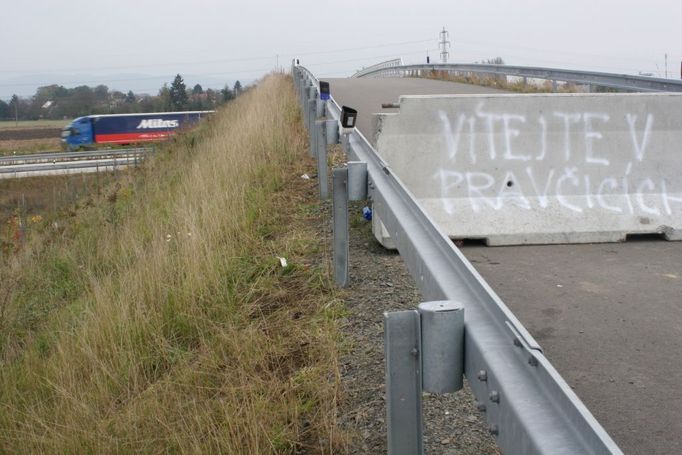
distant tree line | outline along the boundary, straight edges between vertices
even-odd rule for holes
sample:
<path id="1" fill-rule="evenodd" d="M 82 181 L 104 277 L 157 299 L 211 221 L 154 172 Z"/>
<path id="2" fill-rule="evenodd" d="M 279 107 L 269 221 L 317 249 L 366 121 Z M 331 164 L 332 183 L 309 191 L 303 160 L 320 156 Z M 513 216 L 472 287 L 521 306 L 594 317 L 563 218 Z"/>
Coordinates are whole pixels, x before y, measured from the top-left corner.
<path id="1" fill-rule="evenodd" d="M 238 80 L 231 89 L 227 84 L 222 90 L 205 89 L 199 84 L 188 90 L 182 77 L 178 74 L 170 85 L 164 84 L 156 95 L 136 94 L 131 91 L 125 93 L 115 90 L 110 90 L 105 84 L 92 87 L 84 85 L 73 88 L 67 88 L 56 84 L 40 87 L 32 97 L 23 98 L 14 94 L 8 103 L 0 99 L 0 119 L 36 120 L 41 119 L 51 119 L 55 120 L 97 114 L 133 113 L 140 112 L 163 112 L 189 110 L 210 110 L 237 97 L 244 90 Z"/>

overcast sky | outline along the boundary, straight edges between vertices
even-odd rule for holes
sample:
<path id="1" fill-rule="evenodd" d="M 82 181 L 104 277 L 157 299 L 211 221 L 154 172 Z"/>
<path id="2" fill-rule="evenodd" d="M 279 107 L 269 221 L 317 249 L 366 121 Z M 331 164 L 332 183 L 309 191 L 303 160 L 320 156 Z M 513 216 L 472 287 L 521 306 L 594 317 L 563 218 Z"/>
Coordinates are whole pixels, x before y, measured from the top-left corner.
<path id="1" fill-rule="evenodd" d="M 522 0 L 484 0 L 476 1 L 436 0 L 405 1 L 387 0 L 222 1 L 214 0 L 59 0 L 3 0 L 0 28 L 0 99 L 8 99 L 13 93 L 32 94 L 36 86 L 59 82 L 68 86 L 105 84 L 114 89 L 155 93 L 163 81 L 169 81 L 179 72 L 190 86 L 198 82 L 210 87 L 257 79 L 279 65 L 286 67 L 294 56 L 320 76 L 344 76 L 373 63 L 401 56 L 408 63 L 425 61 L 427 50 L 434 61 L 438 58 L 438 35 L 443 26 L 451 33 L 450 62 L 469 62 L 501 56 L 507 64 L 557 67 L 634 74 L 642 72 L 664 76 L 667 52 L 669 77 L 679 78 L 682 58 L 682 1 L 676 0 L 589 0 L 558 1 Z"/>

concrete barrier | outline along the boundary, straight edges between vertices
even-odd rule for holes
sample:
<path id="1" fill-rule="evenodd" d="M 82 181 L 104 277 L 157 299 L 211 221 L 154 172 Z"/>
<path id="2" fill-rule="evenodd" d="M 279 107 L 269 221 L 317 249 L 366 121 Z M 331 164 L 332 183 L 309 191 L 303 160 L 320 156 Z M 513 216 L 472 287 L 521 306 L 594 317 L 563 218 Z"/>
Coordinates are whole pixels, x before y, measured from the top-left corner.
<path id="1" fill-rule="evenodd" d="M 489 245 L 516 244 L 573 243 L 623 241 L 628 234 L 661 234 L 668 240 L 682 240 L 682 94 L 583 94 L 543 95 L 488 95 L 408 96 L 400 98 L 400 113 L 379 115 L 373 140 L 378 152 L 397 176 L 405 183 L 429 214 L 452 239 L 485 239 Z M 386 236 L 376 229 L 379 241 Z"/>

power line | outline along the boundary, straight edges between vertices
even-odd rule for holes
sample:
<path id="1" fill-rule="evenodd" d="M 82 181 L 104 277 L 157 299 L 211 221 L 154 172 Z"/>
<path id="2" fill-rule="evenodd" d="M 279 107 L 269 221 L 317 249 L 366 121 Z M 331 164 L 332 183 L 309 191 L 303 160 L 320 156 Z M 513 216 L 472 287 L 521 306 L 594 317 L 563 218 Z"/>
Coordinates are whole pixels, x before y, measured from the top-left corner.
<path id="1" fill-rule="evenodd" d="M 151 76 L 128 78 L 106 79 L 97 79 L 77 81 L 70 81 L 64 84 L 72 86 L 94 84 L 108 84 L 120 82 L 129 82 L 149 80 L 156 80 L 168 77 L 171 80 L 173 75 L 159 75 L 155 76 Z M 426 42 L 432 42 L 432 40 L 417 40 L 415 41 L 405 41 L 397 43 L 351 48 L 339 49 L 327 51 L 313 52 L 294 55 L 312 55 L 364 50 L 389 47 L 412 44 L 420 44 Z M 416 52 L 401 52 L 383 55 L 331 61 L 316 63 L 311 62 L 309 66 L 322 66 L 380 59 L 394 57 L 397 55 L 409 55 L 424 52 L 418 51 Z M 237 71 L 201 73 L 194 73 L 189 76 L 193 78 L 236 75 L 239 74 L 264 73 L 272 70 L 274 68 L 256 68 Z M 54 85 L 54 81 L 50 82 L 14 83 L 1 83 L 0 87 L 24 87 Z M 232 59 L 236 61 L 240 59 Z"/>
<path id="2" fill-rule="evenodd" d="M 429 39 L 406 41 L 374 45 L 350 48 L 331 49 L 322 51 L 277 53 L 255 57 L 245 57 L 218 59 L 170 62 L 120 66 L 100 67 L 94 68 L 90 67 L 55 69 L 30 71 L 34 74 L 48 74 L 63 71 L 97 71 L 146 68 L 169 66 L 196 65 L 222 63 L 234 63 L 255 61 L 272 60 L 276 59 L 278 55 L 292 58 L 295 57 L 336 53 L 348 52 L 406 45 L 411 44 L 418 44 L 433 41 Z M 21 73 L 27 71 L 21 70 L 2 70 L 0 74 Z"/>

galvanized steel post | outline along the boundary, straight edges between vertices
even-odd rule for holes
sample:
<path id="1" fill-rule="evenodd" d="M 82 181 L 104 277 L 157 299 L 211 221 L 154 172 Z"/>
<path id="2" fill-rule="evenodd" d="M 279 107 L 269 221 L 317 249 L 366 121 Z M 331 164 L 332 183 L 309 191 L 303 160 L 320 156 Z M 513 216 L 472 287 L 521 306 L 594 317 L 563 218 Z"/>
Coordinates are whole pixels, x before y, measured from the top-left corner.
<path id="1" fill-rule="evenodd" d="M 313 122 L 317 118 L 316 114 L 317 108 L 317 89 L 313 84 L 307 88 L 307 109 L 309 110 L 308 115 L 307 126 L 309 133 L 313 126 Z"/>
<path id="2" fill-rule="evenodd" d="M 325 136 L 325 131 L 326 121 L 322 120 L 316 120 L 314 132 L 315 138 L 315 143 L 317 162 L 317 167 L 320 199 L 325 200 L 329 198 L 328 191 L 327 146 L 327 142 Z"/>
<path id="3" fill-rule="evenodd" d="M 358 161 L 350 161 L 347 163 L 348 171 L 348 188 L 349 200 L 355 201 L 366 200 L 368 195 L 368 182 L 367 163 Z"/>
<path id="4" fill-rule="evenodd" d="M 344 132 L 341 136 L 340 142 L 345 153 L 346 157 L 349 157 L 351 152 L 349 138 L 349 134 Z"/>
<path id="5" fill-rule="evenodd" d="M 431 393 L 442 394 L 455 392 L 462 389 L 463 385 L 464 363 L 464 308 L 461 303 L 450 301 L 434 301 L 421 303 L 417 308 L 421 317 L 421 344 L 422 378 L 423 390 Z"/>
<path id="6" fill-rule="evenodd" d="M 317 118 L 324 117 L 325 115 L 325 110 L 326 102 L 318 98 L 319 99 L 316 99 L 317 104 L 316 105 L 316 116 Z"/>
<path id="7" fill-rule="evenodd" d="M 299 101 L 302 106 L 305 104 L 307 87 L 306 82 L 302 74 L 299 73 L 299 91 L 298 93 Z"/>
<path id="8" fill-rule="evenodd" d="M 309 99 L 307 102 L 308 118 L 307 116 L 306 127 L 309 133 L 312 134 L 312 128 L 314 127 L 316 108 L 316 99 Z M 312 139 L 311 142 L 312 144 Z M 311 154 L 312 156 L 312 151 Z"/>
<path id="9" fill-rule="evenodd" d="M 308 122 L 309 109 L 308 106 L 308 86 L 304 85 L 301 91 L 300 100 L 301 98 L 301 106 L 303 110 L 304 118 L 304 123 L 307 128 Z"/>
<path id="10" fill-rule="evenodd" d="M 327 145 L 333 145 L 339 143 L 339 124 L 337 120 L 326 120 L 326 125 L 325 129 L 326 133 Z"/>
<path id="11" fill-rule="evenodd" d="M 413 310 L 396 312 L 384 313 L 384 321 L 386 393 L 386 405 L 387 443 L 389 455 L 419 455 L 423 453 L 422 433 L 422 420 L 420 350 L 421 333 L 419 312 Z"/>
<path id="12" fill-rule="evenodd" d="M 349 234 L 348 211 L 348 168 L 333 168 L 333 175 L 333 249 L 334 275 L 336 284 L 341 287 L 347 287 L 349 279 Z"/>

